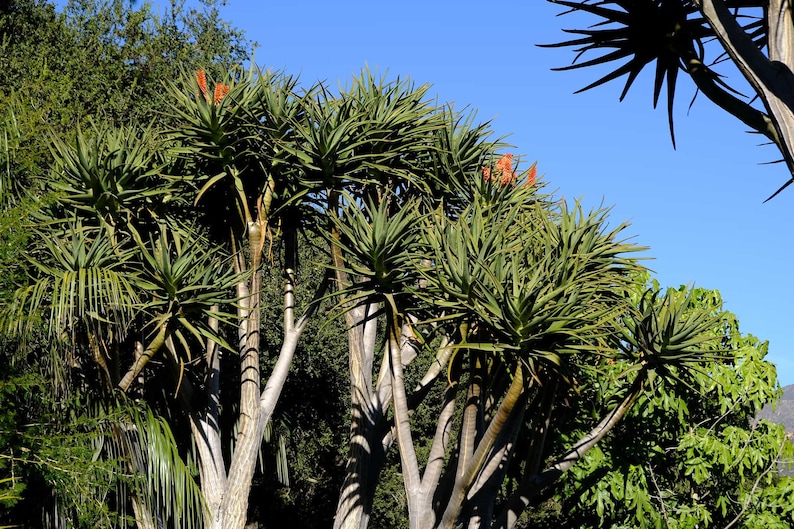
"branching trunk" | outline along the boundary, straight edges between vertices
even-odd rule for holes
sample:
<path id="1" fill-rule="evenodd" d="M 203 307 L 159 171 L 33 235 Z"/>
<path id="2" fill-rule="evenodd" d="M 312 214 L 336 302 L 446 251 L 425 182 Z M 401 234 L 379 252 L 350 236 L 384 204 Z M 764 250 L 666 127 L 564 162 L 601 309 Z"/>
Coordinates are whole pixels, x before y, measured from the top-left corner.
<path id="1" fill-rule="evenodd" d="M 385 457 L 385 451 L 380 442 L 381 432 L 385 428 L 384 403 L 372 389 L 372 372 L 376 343 L 376 320 L 369 317 L 375 310 L 374 304 L 347 311 L 345 320 L 348 330 L 349 364 L 351 391 L 351 421 L 349 450 L 344 482 L 341 490 L 334 527 L 349 529 L 364 529 L 368 525 L 372 502 L 372 493 Z M 341 282 L 347 279 L 337 270 L 337 282 Z"/>
<path id="2" fill-rule="evenodd" d="M 193 413 L 191 424 L 199 455 L 202 487 L 210 511 L 204 527 L 214 529 L 242 529 L 246 522 L 251 485 L 266 426 L 270 421 L 284 385 L 300 338 L 309 320 L 316 311 L 329 282 L 323 281 L 305 313 L 297 320 L 295 314 L 295 279 L 297 231 L 285 229 L 284 314 L 284 337 L 278 358 L 264 388 L 260 390 L 259 363 L 260 359 L 261 291 L 260 255 L 262 251 L 261 228 L 253 227 L 250 231 L 249 248 L 253 256 L 251 268 L 254 272 L 248 283 L 240 283 L 237 288 L 241 298 L 238 310 L 241 319 L 240 330 L 241 380 L 240 413 L 235 450 L 227 473 L 225 466 L 220 439 L 219 416 L 219 375 L 220 363 L 218 345 L 212 341 L 208 341 L 205 354 L 208 368 L 206 409 L 201 414 Z M 239 258 L 235 267 L 238 273 L 245 269 L 245 263 Z M 210 325 L 217 325 L 217 321 L 213 318 Z"/>
<path id="3" fill-rule="evenodd" d="M 365 529 L 368 524 L 372 502 L 371 490 L 374 485 L 373 458 L 382 457 L 376 435 L 376 424 L 382 416 L 382 409 L 376 410 L 377 400 L 372 393 L 372 370 L 374 355 L 374 320 L 368 319 L 370 305 L 351 307 L 345 313 L 345 323 L 347 328 L 351 401 L 351 420 L 349 450 L 344 481 L 340 493 L 333 529 Z M 351 286 L 351 280 L 344 271 L 344 258 L 339 242 L 341 236 L 338 229 L 331 223 L 331 263 L 335 269 L 336 291 L 340 292 Z M 329 211 L 337 211 L 339 197 L 334 193 L 329 199 Z"/>
<path id="4" fill-rule="evenodd" d="M 150 360 L 163 346 L 167 337 L 168 333 L 166 325 L 162 325 L 158 333 L 145 350 L 139 355 L 137 355 L 133 364 L 118 384 L 117 388 L 123 392 L 127 392 L 131 384 L 139 375 Z"/>
<path id="5" fill-rule="evenodd" d="M 201 486 L 210 516 L 214 519 L 221 519 L 221 504 L 227 481 L 225 463 L 222 456 L 221 432 L 219 419 L 220 407 L 220 353 L 218 344 L 211 340 L 207 340 L 205 359 L 207 364 L 206 385 L 206 393 L 207 405 L 203 413 L 191 413 L 191 430 L 199 456 L 199 463 Z M 211 328 L 217 332 L 218 328 L 218 319 L 212 318 L 209 323 Z M 212 312 L 218 312 L 218 305 L 212 307 Z"/>
<path id="6" fill-rule="evenodd" d="M 437 489 L 444 466 L 446 451 L 450 441 L 455 409 L 457 390 L 457 384 L 451 384 L 446 389 L 444 400 L 437 423 L 434 437 L 429 454 L 427 464 L 422 479 L 422 496 L 425 503 L 424 508 L 428 510 L 432 510 L 432 500 Z"/>
<path id="7" fill-rule="evenodd" d="M 258 221 L 249 224 L 249 251 L 251 256 L 250 277 L 246 302 L 241 310 L 245 312 L 245 318 L 240 321 L 245 332 L 241 333 L 240 354 L 240 381 L 241 385 L 239 407 L 238 428 L 235 449 L 228 472 L 226 487 L 221 498 L 219 514 L 222 519 L 212 519 L 212 528 L 236 529 L 244 527 L 247 519 L 248 500 L 257 458 L 262 441 L 265 424 L 261 422 L 259 410 L 260 384 L 260 362 L 261 288 L 261 248 L 264 235 L 262 222 Z M 215 458 L 221 454 L 212 454 Z"/>
<path id="8" fill-rule="evenodd" d="M 545 489 L 553 484 L 566 472 L 578 462 L 581 458 L 618 424 L 639 397 L 642 392 L 647 376 L 647 370 L 643 369 L 638 374 L 627 393 L 619 405 L 604 417 L 597 426 L 579 440 L 576 445 L 545 470 L 539 473 L 528 474 L 522 481 L 517 490 L 512 494 L 494 527 L 501 529 L 509 529 L 513 527 L 520 516 L 534 498 Z"/>
<path id="9" fill-rule="evenodd" d="M 471 513 L 468 518 L 468 529 L 474 529 L 488 528 L 491 524 L 497 496 L 507 473 L 508 463 L 512 456 L 526 411 L 527 392 L 524 391 L 509 418 L 502 428 L 487 460 L 468 494 L 472 505 Z"/>
<path id="10" fill-rule="evenodd" d="M 464 465 L 459 467 L 452 493 L 445 510 L 439 528 L 444 529 L 451 529 L 455 526 L 462 511 L 465 499 L 485 465 L 499 435 L 503 433 L 510 417 L 521 399 L 524 388 L 524 373 L 520 362 L 518 362 L 513 376 L 513 380 L 503 400 L 488 427 L 477 444 L 476 449 L 467 460 Z"/>
<path id="11" fill-rule="evenodd" d="M 400 329 L 396 308 L 393 303 L 393 299 L 390 299 L 389 308 L 388 341 L 393 400 L 394 420 L 394 425 L 408 505 L 409 525 L 410 529 L 423 529 L 427 512 L 423 507 L 421 482 L 418 462 L 413 442 L 409 417 L 408 401 L 404 384 L 403 363 L 398 333 Z"/>

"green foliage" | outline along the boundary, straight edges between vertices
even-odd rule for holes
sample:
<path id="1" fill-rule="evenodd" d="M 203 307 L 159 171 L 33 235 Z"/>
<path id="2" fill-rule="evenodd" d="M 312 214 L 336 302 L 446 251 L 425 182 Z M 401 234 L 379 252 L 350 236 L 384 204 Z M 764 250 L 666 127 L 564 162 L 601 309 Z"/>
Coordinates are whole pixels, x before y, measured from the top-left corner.
<path id="1" fill-rule="evenodd" d="M 282 516 L 312 527 L 331 524 L 341 483 L 351 477 L 344 441 L 351 432 L 367 439 L 364 490 L 358 500 L 376 524 L 451 527 L 461 522 L 503 527 L 530 502 L 539 525 L 690 526 L 732 522 L 782 524 L 792 521 L 784 499 L 792 484 L 772 471 L 786 449 L 780 429 L 751 418 L 778 390 L 762 344 L 739 334 L 735 319 L 722 311 L 718 294 L 698 289 L 661 290 L 643 283 L 634 245 L 621 240 L 624 224 L 609 228 L 607 208 L 587 212 L 544 193 L 533 164 L 519 172 L 485 124 L 428 100 L 428 87 L 363 73 L 337 94 L 320 84 L 301 89 L 293 76 L 238 67 L 246 55 L 240 35 L 220 22 L 213 1 L 200 13 L 174 3 L 165 20 L 152 15 L 149 3 L 133 9 L 121 1 L 73 1 L 62 15 L 45 4 L 18 1 L 0 24 L 15 85 L 30 90 L 1 92 L 3 193 L 11 197 L 14 181 L 40 182 L 19 205 L 35 212 L 35 226 L 14 225 L 7 240 L 29 258 L 17 268 L 3 260 L 18 288 L 4 287 L 4 324 L 18 369 L 1 381 L 0 398 L 12 410 L 0 417 L 0 438 L 14 450 L 1 454 L 0 465 L 12 514 L 36 502 L 29 491 L 46 491 L 66 524 L 102 527 L 131 525 L 133 516 L 185 527 L 201 525 L 201 519 L 248 506 L 244 455 L 259 455 L 265 472 L 255 478 L 255 493 L 267 500 L 249 510 L 252 517 Z M 22 27 L 41 32 L 15 47 L 7 35 Z M 29 96 L 37 82 L 52 90 L 34 110 Z M 26 56 L 52 59 L 31 75 Z M 657 79 L 675 80 L 666 54 Z M 208 472 L 215 472 L 228 489 L 212 490 Z M 628 63 L 629 81 L 650 59 Z M 40 380 L 55 381 L 53 393 L 33 389 Z M 117 390 L 134 396 L 138 405 L 111 395 Z M 26 358 L 17 339 L 32 347 Z"/>
<path id="2" fill-rule="evenodd" d="M 0 62 L 6 81 L 0 91 L 0 122 L 14 123 L 14 133 L 4 133 L 3 142 L 11 146 L 15 157 L 3 166 L 6 175 L 11 172 L 17 189 L 30 188 L 34 178 L 47 173 L 51 138 L 69 137 L 70 131 L 93 120 L 112 126 L 162 122 L 162 81 L 177 77 L 183 69 L 207 68 L 219 72 L 248 59 L 252 47 L 241 33 L 220 20 L 217 1 L 205 2 L 201 9 L 186 9 L 183 2 L 174 2 L 159 15 L 151 3 L 143 1 L 137 8 L 122 0 L 71 2 L 59 13 L 51 3 L 34 0 L 13 0 L 5 4 L 0 22 Z"/>
<path id="3" fill-rule="evenodd" d="M 63 206 L 80 216 L 96 217 L 112 225 L 122 223 L 146 209 L 153 209 L 160 201 L 155 198 L 169 192 L 168 181 L 164 182 L 157 176 L 165 170 L 166 162 L 156 149 L 160 142 L 152 131 L 133 127 L 110 130 L 104 127 L 95 127 L 89 138 L 78 131 L 74 150 L 63 141 L 55 139 L 56 160 L 54 171 L 59 174 L 59 178 L 53 178 L 51 185 L 62 195 L 59 200 Z"/>
<path id="4" fill-rule="evenodd" d="M 197 522 L 206 508 L 200 488 L 196 480 L 197 471 L 192 461 L 185 462 L 169 425 L 164 418 L 155 416 L 152 410 L 139 405 L 135 406 L 122 402 L 123 417 L 115 426 L 113 441 L 116 445 L 114 448 L 119 451 L 114 459 L 132 462 L 127 472 L 132 472 L 132 486 L 137 492 L 136 497 L 146 504 L 147 510 L 158 518 L 169 521 L 174 527 L 189 529 L 200 526 Z M 135 447 L 123 447 L 124 443 L 131 443 Z"/>
<path id="5" fill-rule="evenodd" d="M 740 335 L 735 316 L 723 310 L 719 292 L 695 288 L 679 316 L 690 320 L 690 314 L 702 308 L 719 318 L 712 335 L 720 338 L 719 346 L 710 345 L 714 353 L 711 360 L 685 371 L 679 366 L 672 365 L 666 377 L 656 379 L 652 391 L 644 395 L 618 428 L 598 447 L 588 452 L 579 466 L 572 469 L 571 481 L 559 486 L 544 508 L 559 504 L 559 513 L 541 526 L 612 527 L 694 527 L 700 525 L 723 527 L 732 522 L 738 527 L 758 527 L 759 519 L 774 527 L 788 527 L 792 522 L 792 510 L 787 500 L 775 505 L 773 501 L 792 487 L 791 479 L 777 475 L 778 460 L 792 451 L 781 426 L 754 419 L 763 404 L 775 401 L 780 396 L 774 366 L 765 360 L 767 345 L 750 336 Z M 592 397 L 607 398 L 615 389 L 596 378 L 588 392 L 597 391 Z M 613 376 L 625 368 L 620 361 L 605 366 L 607 375 Z M 666 296 L 681 296 L 683 288 L 669 291 Z"/>
<path id="6" fill-rule="evenodd" d="M 97 436 L 104 419 L 85 413 L 85 403 L 77 399 L 61 399 L 56 405 L 46 388 L 47 380 L 37 372 L 34 355 L 29 355 L 28 364 L 10 363 L 7 349 L 2 360 L 3 373 L 0 395 L 3 410 L 0 436 L 4 448 L 0 457 L 0 467 L 12 486 L 3 490 L 8 495 L 0 514 L 0 523 L 23 524 L 29 526 L 40 526 L 56 509 L 62 514 L 61 518 L 77 526 L 81 523 L 90 523 L 100 527 L 115 527 L 120 519 L 109 511 L 105 501 L 112 501 L 107 489 L 121 477 L 117 463 L 97 460 Z"/>
<path id="7" fill-rule="evenodd" d="M 563 364 L 560 355 L 590 347 L 597 352 L 603 348 L 609 320 L 624 308 L 624 293 L 636 263 L 623 255 L 640 249 L 617 239 L 624 226 L 604 231 L 605 211 L 594 211 L 587 214 L 577 205 L 569 211 L 567 204 L 552 205 L 530 185 L 488 189 L 485 196 L 479 197 L 453 221 L 445 219 L 423 231 L 423 249 L 437 265 L 427 272 L 425 279 L 429 284 L 428 293 L 446 314 L 460 317 L 481 332 L 475 345 L 469 337 L 465 337 L 467 347 L 485 347 L 517 354 L 529 365 L 533 373 L 545 368 L 554 370 Z"/>
<path id="8" fill-rule="evenodd" d="M 140 486 L 118 451 L 111 453 L 113 427 L 130 418 L 102 407 L 108 384 L 125 366 L 118 361 L 119 350 L 132 350 L 134 343 L 123 338 L 132 326 L 144 336 L 156 331 L 150 321 L 162 321 L 169 312 L 163 308 L 175 295 L 185 299 L 185 305 L 172 308 L 175 341 L 183 345 L 207 337 L 207 326 L 190 324 L 191 312 L 218 298 L 200 284 L 210 282 L 224 290 L 223 269 L 193 266 L 204 258 L 194 244 L 202 235 L 180 224 L 177 232 L 159 233 L 157 220 L 163 205 L 173 197 L 174 182 L 166 177 L 169 158 L 163 156 L 161 135 L 138 124 L 164 125 L 162 85 L 186 68 L 219 72 L 248 58 L 252 47 L 241 34 L 220 19 L 216 1 L 191 9 L 176 1 L 158 15 L 152 3 L 75 1 L 59 11 L 52 4 L 36 0 L 13 0 L 0 6 L 0 61 L 6 81 L 0 89 L 0 233 L 4 326 L 24 334 L 25 342 L 3 337 L 3 447 L 1 476 L 6 507 L 0 515 L 0 523 L 21 523 L 28 526 L 120 527 L 134 517 L 125 492 Z M 163 518 L 188 523 L 201 513 L 194 503 L 188 511 L 172 498 L 195 496 L 195 473 L 186 467 L 168 467 L 181 462 L 188 446 L 182 433 L 162 444 L 155 440 L 167 435 L 164 422 L 157 417 L 141 446 L 171 448 L 171 463 L 156 467 L 187 478 L 167 503 L 161 496 L 149 510 L 178 509 L 160 513 Z M 148 480 L 146 498 L 158 498 L 151 490 L 155 483 Z M 154 306 L 144 291 L 162 296 Z M 40 324 L 42 313 L 33 307 L 44 309 L 50 326 Z M 148 249 L 149 260 L 141 260 L 140 246 Z M 223 300 L 235 298 L 225 288 Z M 172 211 L 184 206 L 173 200 Z M 153 463 L 152 453 L 143 460 Z"/>

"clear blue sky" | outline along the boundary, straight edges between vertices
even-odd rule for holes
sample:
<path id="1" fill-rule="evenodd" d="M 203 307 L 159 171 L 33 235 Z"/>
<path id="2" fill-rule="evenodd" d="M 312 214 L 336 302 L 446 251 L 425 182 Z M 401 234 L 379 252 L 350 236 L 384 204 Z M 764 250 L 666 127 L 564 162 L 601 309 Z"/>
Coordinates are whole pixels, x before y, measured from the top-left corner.
<path id="1" fill-rule="evenodd" d="M 694 88 L 686 77 L 680 78 L 676 112 L 677 151 L 671 147 L 664 105 L 653 111 L 651 71 L 640 77 L 623 103 L 617 102 L 623 83 L 614 82 L 582 94 L 572 93 L 597 78 L 598 71 L 553 72 L 549 69 L 569 64 L 575 56 L 571 50 L 545 49 L 535 45 L 567 39 L 561 28 L 582 27 L 581 19 L 556 16 L 562 8 L 540 0 L 475 2 L 471 1 L 273 1 L 229 0 L 221 15 L 259 44 L 254 60 L 260 65 L 299 74 L 306 85 L 316 80 L 343 84 L 365 65 L 391 77 L 409 77 L 417 83 L 431 83 L 440 100 L 476 109 L 481 120 L 492 119 L 496 134 L 507 134 L 525 160 L 538 160 L 538 168 L 552 188 L 568 198 L 582 197 L 586 205 L 613 204 L 612 218 L 616 221 L 629 220 L 637 243 L 651 247 L 649 264 L 664 287 L 690 283 L 722 291 L 726 309 L 738 314 L 742 331 L 770 341 L 770 359 L 777 364 L 782 385 L 794 384 L 794 340 L 791 333 L 794 284 L 789 268 L 794 260 L 789 233 L 794 226 L 794 187 L 766 204 L 762 202 L 789 177 L 783 165 L 759 165 L 781 157 L 772 147 L 759 147 L 760 137 L 746 133 L 745 127 L 700 96 L 688 113 Z"/>

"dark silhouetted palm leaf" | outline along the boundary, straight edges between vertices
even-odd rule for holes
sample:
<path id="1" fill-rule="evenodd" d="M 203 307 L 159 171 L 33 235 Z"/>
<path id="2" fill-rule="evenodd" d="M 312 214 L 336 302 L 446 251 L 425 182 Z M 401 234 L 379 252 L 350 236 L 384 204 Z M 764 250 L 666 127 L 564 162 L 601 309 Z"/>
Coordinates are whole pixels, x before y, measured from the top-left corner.
<path id="1" fill-rule="evenodd" d="M 578 53 L 572 65 L 557 70 L 611 65 L 615 69 L 578 91 L 587 90 L 623 76 L 627 77 L 620 99 L 622 100 L 642 70 L 655 63 L 653 98 L 655 108 L 666 81 L 668 121 L 674 147 L 673 106 L 679 73 L 683 72 L 690 77 L 701 94 L 746 125 L 752 131 L 763 135 L 779 149 L 790 173 L 794 175 L 794 150 L 792 84 L 791 48 L 794 44 L 786 27 L 791 25 L 788 8 L 770 9 L 767 1 L 719 0 L 713 2 L 683 0 L 547 0 L 570 9 L 563 14 L 579 12 L 597 17 L 597 22 L 586 29 L 565 30 L 580 37 L 544 47 L 574 47 Z M 717 72 L 716 67 L 723 62 L 732 62 L 753 92 L 746 96 L 732 86 L 728 76 Z M 603 52 L 600 56 L 578 63 L 579 56 L 591 52 Z M 775 196 L 794 181 L 790 179 L 766 200 Z M 707 59 L 706 53 L 715 54 Z"/>
<path id="2" fill-rule="evenodd" d="M 701 41 L 712 34 L 701 18 L 693 17 L 697 10 L 690 2 L 681 0 L 607 0 L 595 2 L 577 2 L 562 0 L 549 0 L 567 7 L 572 11 L 585 11 L 603 19 L 589 29 L 566 30 L 566 32 L 583 36 L 573 40 L 542 46 L 553 47 L 576 46 L 577 58 L 587 52 L 604 51 L 603 56 L 557 69 L 567 70 L 607 64 L 624 60 L 616 69 L 578 91 L 585 91 L 623 76 L 627 76 L 620 98 L 621 102 L 639 74 L 647 66 L 655 63 L 653 102 L 657 105 L 664 82 L 667 81 L 667 101 L 669 126 L 672 140 L 675 145 L 673 122 L 673 105 L 678 73 L 687 59 L 694 56 L 703 62 Z"/>

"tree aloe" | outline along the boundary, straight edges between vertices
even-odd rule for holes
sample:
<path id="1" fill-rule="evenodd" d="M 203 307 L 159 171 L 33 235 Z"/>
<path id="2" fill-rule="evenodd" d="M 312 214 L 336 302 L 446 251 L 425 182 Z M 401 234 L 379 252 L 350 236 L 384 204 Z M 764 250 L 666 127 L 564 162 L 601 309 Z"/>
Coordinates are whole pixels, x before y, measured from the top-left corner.
<path id="1" fill-rule="evenodd" d="M 386 189 L 378 206 L 351 198 L 342 215 L 335 218 L 347 272 L 359 280 L 347 289 L 346 303 L 360 310 L 364 329 L 376 316 L 384 319 L 383 345 L 361 339 L 368 366 L 378 369 L 370 377 L 380 416 L 370 422 L 379 442 L 356 447 L 365 455 L 397 443 L 411 527 L 513 527 L 518 517 L 536 496 L 550 487 L 618 424 L 639 397 L 674 365 L 701 361 L 710 354 L 701 344 L 712 340 L 713 318 L 706 312 L 681 316 L 682 302 L 669 296 L 659 300 L 649 293 L 638 306 L 631 298 L 640 266 L 628 255 L 639 248 L 619 240 L 623 226 L 606 230 L 606 211 L 583 212 L 540 192 L 534 164 L 519 176 L 508 154 L 493 162 L 485 148 L 478 157 L 449 156 L 453 160 L 470 159 L 469 165 L 435 175 L 457 199 L 454 207 L 430 193 L 417 199 L 398 189 Z M 619 358 L 628 361 L 614 405 L 604 407 L 581 436 L 565 445 L 566 427 L 558 408 L 573 399 L 587 373 Z M 434 406 L 435 430 L 422 450 L 410 420 L 434 383 L 445 384 L 442 401 Z M 365 527 L 367 520 L 338 511 L 337 527 Z M 438 168 L 448 151 L 432 154 Z M 423 363 L 416 359 L 427 353 L 435 360 Z M 508 480 L 516 485 L 511 493 L 502 488 Z M 405 380 L 416 380 L 412 388 Z"/>
<path id="2" fill-rule="evenodd" d="M 195 450 L 203 501 L 201 510 L 165 509 L 160 501 L 143 501 L 148 488 L 137 489 L 132 499 L 140 527 L 176 513 L 208 528 L 240 529 L 245 526 L 256 462 L 303 334 L 325 301 L 335 300 L 329 314 L 344 318 L 350 386 L 351 418 L 348 456 L 336 512 L 335 527 L 367 527 L 387 450 L 397 445 L 411 527 L 513 527 L 519 515 L 609 433 L 656 380 L 665 380 L 714 354 L 702 344 L 715 339 L 711 313 L 683 310 L 688 298 L 650 294 L 632 298 L 642 268 L 632 254 L 640 248 L 621 239 L 624 226 L 607 227 L 607 210 L 585 211 L 545 193 L 534 164 L 519 172 L 511 155 L 497 155 L 505 146 L 469 116 L 429 103 L 428 87 L 382 80 L 365 71 L 337 95 L 318 84 L 301 91 L 293 77 L 253 69 L 216 79 L 204 71 L 189 72 L 167 88 L 169 129 L 96 127 L 71 143 L 55 142 L 54 201 L 41 204 L 29 253 L 33 267 L 6 310 L 8 326 L 23 335 L 35 328 L 26 315 L 43 315 L 67 365 L 90 371 L 103 388 L 162 405 L 172 426 L 183 425 Z M 614 377 L 613 402 L 596 406 L 576 438 L 565 421 L 567 410 L 588 404 L 576 399 L 587 376 L 618 360 L 626 369 Z M 300 246 L 319 240 L 326 246 L 314 254 L 326 272 L 311 292 L 301 277 Z M 277 307 L 263 305 L 265 276 L 280 282 L 282 295 Z M 431 431 L 417 431 L 412 416 L 422 409 L 433 417 Z"/>

